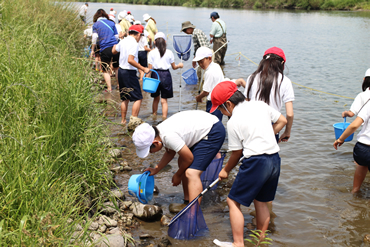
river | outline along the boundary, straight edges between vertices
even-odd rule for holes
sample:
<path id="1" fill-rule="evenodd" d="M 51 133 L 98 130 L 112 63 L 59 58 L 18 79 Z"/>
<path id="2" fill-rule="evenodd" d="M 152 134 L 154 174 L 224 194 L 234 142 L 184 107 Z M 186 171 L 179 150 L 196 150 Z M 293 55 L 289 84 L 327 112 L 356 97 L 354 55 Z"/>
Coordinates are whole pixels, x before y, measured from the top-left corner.
<path id="1" fill-rule="evenodd" d="M 246 78 L 257 68 L 248 58 L 258 64 L 265 50 L 270 47 L 277 46 L 283 49 L 287 59 L 285 73 L 293 82 L 322 91 L 318 92 L 294 84 L 295 97 L 294 106 L 294 120 L 290 142 L 280 144 L 282 164 L 280 180 L 273 208 L 275 216 L 270 227 L 273 246 L 363 246 L 363 236 L 370 233 L 369 215 L 370 193 L 370 182 L 369 175 L 364 181 L 361 192 L 355 195 L 350 194 L 355 167 L 352 156 L 355 140 L 345 144 L 337 151 L 332 147 L 335 138 L 332 124 L 343 121 L 341 112 L 349 109 L 353 99 L 331 95 L 324 92 L 345 96 L 353 98 L 361 91 L 362 80 L 366 69 L 370 67 L 370 12 L 343 12 L 267 10 L 267 11 L 150 6 L 115 4 L 89 3 L 88 14 L 90 18 L 98 8 L 103 8 L 108 12 L 112 6 L 117 12 L 125 9 L 131 11 L 134 17 L 142 21 L 143 13 L 148 13 L 156 19 L 158 30 L 170 35 L 179 34 L 181 23 L 188 20 L 208 35 L 211 25 L 209 14 L 216 10 L 227 25 L 227 36 L 230 43 L 228 48 L 224 70 L 226 78 Z M 209 228 L 209 235 L 190 241 L 179 241 L 171 239 L 173 246 L 213 246 L 212 241 L 216 238 L 222 241 L 231 241 L 232 237 L 228 212 L 225 212 L 228 189 L 220 189 L 206 197 L 202 206 L 204 215 Z M 155 197 L 155 202 L 162 205 L 166 214 L 170 203 L 182 201 L 182 188 L 169 186 L 172 175 L 176 170 L 177 163 L 174 159 L 168 168 L 156 176 L 156 183 L 161 193 Z M 141 173 L 141 169 L 159 161 L 160 154 L 151 155 L 143 160 L 137 158 L 132 149 L 127 151 L 126 161 L 138 165 L 136 169 L 117 178 L 118 185 L 125 189 L 130 174 Z M 141 233 L 148 233 L 157 238 L 150 243 L 157 243 L 158 238 L 166 235 L 167 228 L 160 226 L 159 222 L 145 223 L 133 234 L 136 241 Z M 197 86 L 185 86 L 182 81 L 182 110 L 195 109 L 194 95 L 198 92 Z M 169 115 L 178 112 L 180 70 L 171 71 L 174 83 L 174 98 L 169 101 Z M 145 95 L 139 117 L 151 124 L 157 124 L 161 119 L 151 117 L 151 96 Z M 249 228 L 253 227 L 253 206 L 242 208 L 245 219 L 247 238 Z M 112 138 L 133 148 L 130 140 L 119 135 L 121 127 L 112 127 Z M 120 116 L 110 116 L 110 120 L 119 124 Z M 183 72 L 191 66 L 190 60 L 185 62 Z M 173 51 L 171 38 L 167 47 Z M 201 104 L 200 108 L 205 110 L 205 104 Z M 224 149 L 228 148 L 226 139 Z M 239 57 L 239 51 L 244 55 Z M 222 121 L 226 124 L 226 118 Z M 346 119 L 350 122 L 354 119 Z"/>

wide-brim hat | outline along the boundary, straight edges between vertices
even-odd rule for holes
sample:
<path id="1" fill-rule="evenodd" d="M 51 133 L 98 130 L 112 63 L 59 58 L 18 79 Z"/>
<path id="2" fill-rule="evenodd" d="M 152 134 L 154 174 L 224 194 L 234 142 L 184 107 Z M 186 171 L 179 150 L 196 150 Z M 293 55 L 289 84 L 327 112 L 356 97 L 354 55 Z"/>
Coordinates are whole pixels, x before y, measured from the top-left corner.
<path id="1" fill-rule="evenodd" d="M 365 72 L 365 77 L 370 77 L 370 68 L 366 70 L 368 71 Z"/>
<path id="2" fill-rule="evenodd" d="M 195 26 L 189 21 L 184 22 L 182 23 L 182 27 L 180 31 L 181 32 L 183 32 L 185 29 L 190 28 L 194 28 L 194 30 L 196 26 Z"/>
<path id="3" fill-rule="evenodd" d="M 143 20 L 146 21 L 150 19 L 152 17 L 150 15 L 146 13 L 146 14 L 143 15 Z"/>
<path id="4" fill-rule="evenodd" d="M 118 20 L 120 20 L 124 19 L 127 15 L 127 11 L 125 10 L 123 11 L 121 11 L 118 16 Z"/>

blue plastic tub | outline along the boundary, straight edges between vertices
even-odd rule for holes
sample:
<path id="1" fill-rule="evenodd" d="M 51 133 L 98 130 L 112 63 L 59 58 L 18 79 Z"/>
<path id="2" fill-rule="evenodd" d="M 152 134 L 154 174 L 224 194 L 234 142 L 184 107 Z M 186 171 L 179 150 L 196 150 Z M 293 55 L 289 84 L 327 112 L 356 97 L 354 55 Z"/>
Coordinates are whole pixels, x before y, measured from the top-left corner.
<path id="1" fill-rule="evenodd" d="M 351 123 L 347 123 L 341 122 L 339 123 L 337 123 L 333 124 L 335 135 L 336 139 L 337 139 L 341 136 L 344 131 L 350 124 Z M 344 142 L 347 142 L 352 141 L 354 134 L 353 132 L 351 135 L 344 140 Z"/>
<path id="2" fill-rule="evenodd" d="M 128 185 L 129 194 L 133 196 L 136 196 L 141 203 L 146 204 L 153 198 L 154 184 L 154 176 L 149 176 L 150 172 L 148 171 L 141 174 L 136 174 L 131 176 L 129 180 Z"/>
<path id="3" fill-rule="evenodd" d="M 158 86 L 160 82 L 160 79 L 158 73 L 154 70 L 151 69 L 151 71 L 155 72 L 157 75 L 157 79 L 146 77 L 144 76 L 147 74 L 144 74 L 143 81 L 143 90 L 146 92 L 151 93 L 155 93 L 157 90 Z"/>
<path id="4" fill-rule="evenodd" d="M 197 84 L 198 80 L 197 74 L 195 69 L 193 68 L 188 69 L 190 70 L 185 71 L 182 75 L 182 77 L 186 84 L 190 85 L 194 85 Z"/>

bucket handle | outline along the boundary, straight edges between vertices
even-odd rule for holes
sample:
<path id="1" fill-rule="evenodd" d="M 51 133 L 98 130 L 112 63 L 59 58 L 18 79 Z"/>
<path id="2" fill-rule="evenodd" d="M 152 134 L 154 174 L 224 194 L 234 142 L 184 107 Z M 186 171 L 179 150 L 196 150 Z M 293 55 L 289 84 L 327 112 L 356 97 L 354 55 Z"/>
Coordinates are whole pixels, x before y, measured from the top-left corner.
<path id="1" fill-rule="evenodd" d="M 138 189 L 136 193 L 137 193 L 136 195 L 138 199 L 141 203 L 146 204 L 148 203 L 148 201 L 144 199 L 141 200 L 140 195 L 140 187 L 142 186 L 139 186 L 139 189 Z M 139 176 L 138 181 L 139 179 L 139 185 L 140 185 L 142 178 L 144 178 L 145 176 L 145 178 L 149 176 L 150 172 L 151 171 L 147 171 L 145 172 Z M 146 184 L 147 183 L 143 184 L 144 186 L 145 189 Z"/>
<path id="2" fill-rule="evenodd" d="M 155 70 L 151 69 L 149 70 L 152 71 L 156 73 L 157 75 L 158 80 L 160 81 L 160 78 L 158 74 Z M 146 74 L 147 73 L 144 73 L 144 78 Z"/>
<path id="3" fill-rule="evenodd" d="M 344 117 L 343 128 L 343 132 L 346 128 L 346 117 Z"/>

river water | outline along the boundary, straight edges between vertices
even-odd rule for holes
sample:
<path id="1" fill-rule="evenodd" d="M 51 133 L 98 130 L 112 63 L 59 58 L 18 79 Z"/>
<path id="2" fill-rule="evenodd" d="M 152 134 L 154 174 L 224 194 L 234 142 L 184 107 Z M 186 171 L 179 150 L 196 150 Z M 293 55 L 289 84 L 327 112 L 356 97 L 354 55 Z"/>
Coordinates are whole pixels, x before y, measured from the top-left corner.
<path id="1" fill-rule="evenodd" d="M 118 12 L 125 9 L 131 11 L 136 18 L 142 21 L 143 14 L 148 13 L 155 18 L 159 30 L 168 35 L 179 34 L 182 22 L 189 20 L 208 35 L 211 25 L 209 14 L 216 9 L 227 25 L 227 36 L 230 43 L 228 48 L 224 70 L 226 78 L 247 78 L 257 67 L 246 57 L 258 64 L 266 48 L 277 46 L 283 49 L 287 59 L 285 73 L 293 82 L 325 92 L 354 98 L 361 90 L 362 79 L 366 70 L 370 65 L 370 12 L 279 11 L 275 10 L 267 11 L 191 8 L 177 7 L 90 3 L 88 14 L 90 18 L 98 8 L 104 8 L 107 12 L 112 7 Z M 356 141 L 346 143 L 336 151 L 332 145 L 335 138 L 332 124 L 342 121 L 341 112 L 348 109 L 354 100 L 311 90 L 294 84 L 295 97 L 294 106 L 294 122 L 290 142 L 280 144 L 282 163 L 280 180 L 273 208 L 274 217 L 270 227 L 273 246 L 363 246 L 363 236 L 370 233 L 370 182 L 369 175 L 364 181 L 361 192 L 356 195 L 350 194 L 355 167 L 352 156 L 352 150 Z M 209 228 L 209 235 L 190 241 L 179 241 L 171 239 L 173 246 L 213 246 L 212 240 L 216 238 L 222 241 L 232 241 L 232 236 L 226 202 L 228 189 L 219 187 L 215 192 L 207 196 L 203 202 L 203 213 Z M 182 202 L 182 188 L 170 186 L 171 177 L 176 170 L 177 164 L 174 159 L 167 168 L 156 176 L 155 181 L 161 193 L 153 199 L 164 208 L 164 213 L 168 213 L 168 205 L 173 202 Z M 142 169 L 159 161 L 162 153 L 153 154 L 142 160 L 136 157 L 133 149 L 127 149 L 125 159 L 137 167 L 131 172 L 117 177 L 118 185 L 127 189 L 127 181 L 131 174 L 140 173 Z M 167 227 L 161 227 L 159 222 L 145 223 L 134 233 L 134 238 L 140 241 L 138 237 L 141 233 L 148 233 L 157 238 L 148 242 L 156 244 L 161 236 L 166 236 Z M 197 86 L 185 86 L 182 81 L 182 110 L 195 109 L 194 95 L 198 92 Z M 169 115 L 177 113 L 179 104 L 179 92 L 180 70 L 172 71 L 175 97 L 169 101 Z M 146 93 L 139 117 L 151 124 L 157 124 L 161 119 L 151 117 L 151 98 Z M 242 208 L 245 219 L 245 237 L 249 234 L 248 229 L 254 226 L 253 206 Z M 112 130 L 112 138 L 132 148 L 132 143 L 129 138 L 120 136 L 122 129 L 116 125 Z M 183 72 L 191 67 L 191 61 L 185 61 Z M 120 117 L 116 115 L 108 118 L 118 124 Z M 173 51 L 171 38 L 167 47 Z M 201 104 L 200 108 L 205 110 L 205 104 Z M 245 56 L 237 56 L 240 51 Z M 224 149 L 228 148 L 226 139 Z M 354 119 L 347 119 L 348 123 Z"/>

